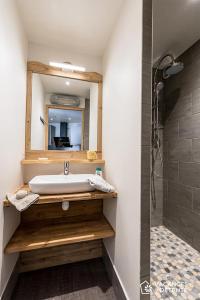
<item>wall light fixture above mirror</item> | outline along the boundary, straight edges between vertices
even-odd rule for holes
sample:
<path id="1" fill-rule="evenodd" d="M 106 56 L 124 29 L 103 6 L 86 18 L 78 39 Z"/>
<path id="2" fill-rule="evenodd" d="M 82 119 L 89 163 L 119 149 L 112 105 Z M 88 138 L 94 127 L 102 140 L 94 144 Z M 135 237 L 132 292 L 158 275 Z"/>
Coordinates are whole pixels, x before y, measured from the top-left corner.
<path id="1" fill-rule="evenodd" d="M 63 63 L 53 62 L 49 62 L 49 65 L 55 67 L 62 68 L 60 69 L 66 70 L 77 71 L 84 72 L 86 71 L 85 67 L 73 65 L 70 63 Z"/>

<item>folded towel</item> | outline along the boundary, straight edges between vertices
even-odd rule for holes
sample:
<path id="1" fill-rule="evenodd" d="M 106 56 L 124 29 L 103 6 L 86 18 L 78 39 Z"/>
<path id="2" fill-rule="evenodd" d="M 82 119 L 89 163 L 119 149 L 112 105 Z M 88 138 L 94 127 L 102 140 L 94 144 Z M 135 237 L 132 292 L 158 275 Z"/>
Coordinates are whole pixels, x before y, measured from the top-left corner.
<path id="1" fill-rule="evenodd" d="M 115 191 L 114 187 L 104 180 L 101 176 L 97 175 L 95 175 L 88 178 L 88 180 L 89 184 L 96 189 L 104 192 L 113 192 Z"/>
<path id="2" fill-rule="evenodd" d="M 15 206 L 18 211 L 22 211 L 26 209 L 32 204 L 39 198 L 39 196 L 38 194 L 30 193 L 22 190 L 20 191 L 19 191 L 15 194 L 8 193 L 7 195 L 7 199 L 11 202 L 11 204 Z M 19 196 L 20 194 L 20 198 Z"/>

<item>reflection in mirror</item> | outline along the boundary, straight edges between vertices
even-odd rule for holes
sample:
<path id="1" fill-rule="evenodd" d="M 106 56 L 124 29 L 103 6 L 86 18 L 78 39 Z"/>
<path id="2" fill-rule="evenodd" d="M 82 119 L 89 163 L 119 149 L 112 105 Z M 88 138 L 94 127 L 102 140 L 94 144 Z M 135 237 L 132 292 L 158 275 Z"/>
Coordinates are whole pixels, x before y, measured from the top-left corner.
<path id="1" fill-rule="evenodd" d="M 48 150 L 55 150 L 76 151 L 80 151 L 84 149 L 89 149 L 88 140 L 84 139 L 84 110 L 67 109 L 67 108 L 62 109 L 48 108 Z M 85 132 L 85 136 L 88 136 L 90 134 L 87 132 Z M 87 131 L 89 128 L 87 125 Z"/>
<path id="2" fill-rule="evenodd" d="M 32 79 L 32 102 L 31 125 L 31 150 L 51 150 L 74 151 L 97 150 L 98 96 L 98 84 L 84 81 L 34 73 Z"/>

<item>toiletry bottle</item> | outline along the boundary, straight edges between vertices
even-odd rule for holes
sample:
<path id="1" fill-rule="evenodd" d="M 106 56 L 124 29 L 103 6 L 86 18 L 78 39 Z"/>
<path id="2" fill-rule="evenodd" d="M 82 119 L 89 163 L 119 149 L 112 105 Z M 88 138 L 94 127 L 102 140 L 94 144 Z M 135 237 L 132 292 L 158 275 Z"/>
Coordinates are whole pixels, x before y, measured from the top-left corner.
<path id="1" fill-rule="evenodd" d="M 96 170 L 96 175 L 98 175 L 102 177 L 103 173 L 102 175 L 102 169 L 99 167 L 97 167 Z"/>

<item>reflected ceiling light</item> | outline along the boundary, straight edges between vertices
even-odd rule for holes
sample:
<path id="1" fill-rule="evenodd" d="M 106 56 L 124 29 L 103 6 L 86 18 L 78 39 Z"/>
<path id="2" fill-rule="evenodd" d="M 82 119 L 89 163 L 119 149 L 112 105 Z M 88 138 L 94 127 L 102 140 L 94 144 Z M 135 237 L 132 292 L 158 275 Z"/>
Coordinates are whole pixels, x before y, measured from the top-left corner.
<path id="1" fill-rule="evenodd" d="M 50 118 L 51 121 L 53 121 L 53 118 Z"/>
<path id="2" fill-rule="evenodd" d="M 85 67 L 73 65 L 69 63 L 63 63 L 53 62 L 49 62 L 49 65 L 55 67 L 60 68 L 64 70 L 78 71 L 83 72 L 86 70 Z"/>
<path id="3" fill-rule="evenodd" d="M 69 83 L 71 82 L 67 81 L 64 83 L 68 86 L 71 84 Z"/>

